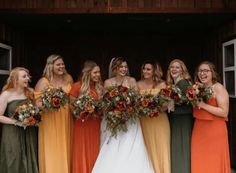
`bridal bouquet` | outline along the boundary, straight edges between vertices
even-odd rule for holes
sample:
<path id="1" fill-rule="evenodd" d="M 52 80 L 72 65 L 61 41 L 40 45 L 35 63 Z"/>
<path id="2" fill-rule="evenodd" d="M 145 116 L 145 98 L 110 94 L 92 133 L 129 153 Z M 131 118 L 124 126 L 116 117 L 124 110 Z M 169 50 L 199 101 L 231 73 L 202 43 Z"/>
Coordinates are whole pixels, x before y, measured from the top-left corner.
<path id="1" fill-rule="evenodd" d="M 188 88 L 186 92 L 186 97 L 189 103 L 190 103 L 194 106 L 198 104 L 201 100 L 207 101 L 208 100 L 212 97 L 213 93 L 213 91 L 211 87 L 206 87 L 204 84 L 197 82 L 196 83 Z"/>
<path id="2" fill-rule="evenodd" d="M 99 113 L 100 115 L 100 110 L 99 103 L 92 98 L 91 96 L 87 95 L 82 95 L 76 99 L 73 104 L 74 108 L 73 112 L 72 112 L 75 117 L 82 120 L 82 122 L 83 122 L 90 117 L 98 118 Z"/>
<path id="3" fill-rule="evenodd" d="M 158 97 L 154 96 L 150 94 L 144 94 L 142 95 L 141 95 L 138 102 L 139 104 L 138 111 L 139 109 L 139 115 L 146 117 L 150 117 L 151 118 L 156 117 L 158 116 L 160 111 L 161 111 L 161 107 L 159 102 Z"/>
<path id="4" fill-rule="evenodd" d="M 68 99 L 68 94 L 65 93 L 62 89 L 63 88 L 57 88 L 47 87 L 43 92 L 41 96 L 40 97 L 42 101 L 43 106 L 48 110 L 57 110 L 62 106 L 63 106 L 68 103 L 69 97 Z"/>
<path id="5" fill-rule="evenodd" d="M 103 107 L 103 115 L 106 121 L 106 128 L 110 131 L 112 136 L 116 136 L 119 130 L 125 132 L 128 130 L 127 127 L 127 122 L 130 121 L 134 123 L 136 119 L 137 113 L 136 105 L 137 103 L 137 93 L 135 90 L 127 88 L 128 87 L 118 86 L 114 86 L 116 87 L 112 87 L 108 88 L 107 92 L 104 94 L 102 103 Z"/>
<path id="6" fill-rule="evenodd" d="M 40 121 L 41 121 L 41 117 L 39 108 L 33 105 L 33 104 L 29 102 L 24 104 L 23 104 L 17 107 L 14 114 L 13 118 L 27 125 L 28 126 L 38 126 Z"/>
<path id="7" fill-rule="evenodd" d="M 161 89 L 158 95 L 158 100 L 159 98 L 160 105 L 162 105 L 162 111 L 167 111 L 165 110 L 171 111 L 169 110 L 174 110 L 174 106 L 175 104 L 179 105 L 183 103 L 185 100 L 184 96 L 182 94 L 180 89 L 174 85 L 169 85 L 165 88 Z"/>

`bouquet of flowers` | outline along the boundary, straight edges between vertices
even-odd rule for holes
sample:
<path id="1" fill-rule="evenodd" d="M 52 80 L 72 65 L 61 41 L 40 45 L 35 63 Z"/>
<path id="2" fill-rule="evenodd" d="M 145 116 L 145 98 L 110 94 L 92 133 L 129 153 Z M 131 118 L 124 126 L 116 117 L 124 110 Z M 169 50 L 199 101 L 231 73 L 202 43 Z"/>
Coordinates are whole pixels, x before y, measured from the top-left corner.
<path id="1" fill-rule="evenodd" d="M 67 94 L 61 89 L 63 88 L 57 88 L 47 87 L 43 92 L 41 96 L 40 97 L 42 101 L 43 106 L 48 110 L 57 110 L 62 106 L 63 106 L 68 103 L 69 99 Z"/>
<path id="2" fill-rule="evenodd" d="M 162 104 L 162 110 L 164 111 L 168 110 L 169 111 L 174 109 L 174 105 L 177 104 L 177 105 L 181 105 L 185 100 L 184 96 L 182 94 L 180 89 L 174 85 L 170 85 L 165 88 L 161 89 L 158 95 L 159 100 L 160 104 L 161 106 Z"/>
<path id="3" fill-rule="evenodd" d="M 206 87 L 204 84 L 197 82 L 196 83 L 188 88 L 186 92 L 186 97 L 189 103 L 190 103 L 194 106 L 198 104 L 201 100 L 207 101 L 208 100 L 212 97 L 213 93 L 213 91 L 211 87 Z"/>
<path id="4" fill-rule="evenodd" d="M 150 94 L 143 94 L 145 95 L 141 95 L 138 102 L 140 104 L 139 107 L 139 115 L 146 117 L 150 117 L 151 118 L 156 117 L 158 116 L 160 111 L 161 111 L 161 107 L 159 102 L 158 97 L 154 96 Z"/>
<path id="5" fill-rule="evenodd" d="M 40 121 L 41 121 L 41 117 L 39 108 L 33 105 L 32 103 L 28 102 L 26 103 L 21 105 L 16 108 L 13 118 L 27 125 L 28 126 L 38 126 Z"/>
<path id="6" fill-rule="evenodd" d="M 100 111 L 99 103 L 92 98 L 91 96 L 87 95 L 82 95 L 76 99 L 73 104 L 74 107 L 73 114 L 75 117 L 82 120 L 83 123 L 87 118 L 92 117 L 97 118 L 100 113 L 99 109 Z"/>
<path id="7" fill-rule="evenodd" d="M 106 130 L 107 128 L 111 132 L 111 136 L 116 136 L 118 131 L 122 131 L 126 132 L 128 130 L 127 127 L 127 122 L 130 121 L 134 123 L 135 123 L 136 118 L 137 114 L 138 113 L 136 108 L 137 100 L 137 93 L 135 90 L 127 88 L 128 87 L 118 86 L 114 86 L 116 87 L 112 87 L 108 88 L 108 91 L 104 94 L 102 103 L 103 107 L 103 115 L 106 121 Z"/>

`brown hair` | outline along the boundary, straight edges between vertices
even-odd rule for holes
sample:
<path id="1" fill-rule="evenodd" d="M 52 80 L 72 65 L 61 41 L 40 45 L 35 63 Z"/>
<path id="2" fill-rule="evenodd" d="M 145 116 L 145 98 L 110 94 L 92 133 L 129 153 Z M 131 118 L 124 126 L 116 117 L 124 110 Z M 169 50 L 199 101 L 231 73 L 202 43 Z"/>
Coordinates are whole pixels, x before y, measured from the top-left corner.
<path id="1" fill-rule="evenodd" d="M 196 82 L 200 82 L 200 81 L 198 77 L 198 71 L 201 65 L 205 64 L 209 66 L 210 70 L 212 73 L 212 80 L 213 84 L 219 81 L 220 81 L 219 78 L 219 76 L 216 70 L 216 68 L 214 64 L 212 62 L 208 61 L 204 61 L 200 63 L 197 67 L 194 74 L 194 81 Z"/>

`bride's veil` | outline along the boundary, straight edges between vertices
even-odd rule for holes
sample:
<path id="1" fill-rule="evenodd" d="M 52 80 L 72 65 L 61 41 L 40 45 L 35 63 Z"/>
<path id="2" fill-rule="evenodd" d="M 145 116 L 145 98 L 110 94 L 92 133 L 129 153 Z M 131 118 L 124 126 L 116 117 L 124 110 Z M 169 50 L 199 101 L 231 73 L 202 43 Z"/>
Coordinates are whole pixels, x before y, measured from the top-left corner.
<path id="1" fill-rule="evenodd" d="M 113 64 L 113 62 L 114 62 L 116 58 L 112 58 L 109 65 L 109 71 L 108 78 L 112 78 L 114 76 L 112 68 Z"/>

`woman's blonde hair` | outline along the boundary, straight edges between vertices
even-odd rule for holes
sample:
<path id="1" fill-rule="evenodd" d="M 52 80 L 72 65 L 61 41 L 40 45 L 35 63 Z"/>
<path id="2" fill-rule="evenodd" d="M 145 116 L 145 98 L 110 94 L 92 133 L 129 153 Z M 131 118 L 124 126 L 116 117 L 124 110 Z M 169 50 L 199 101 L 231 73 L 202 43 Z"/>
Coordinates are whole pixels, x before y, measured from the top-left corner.
<path id="1" fill-rule="evenodd" d="M 53 79 L 54 74 L 53 73 L 53 67 L 56 60 L 61 59 L 63 60 L 63 57 L 57 54 L 54 54 L 50 55 L 47 59 L 47 61 L 45 67 L 43 71 L 43 76 L 47 78 L 50 81 L 54 80 Z M 67 82 L 71 82 L 71 77 L 67 72 L 65 68 L 64 70 L 63 77 Z"/>
<path id="2" fill-rule="evenodd" d="M 98 67 L 98 65 L 93 61 L 88 60 L 87 62 L 86 60 L 83 66 L 81 78 L 81 82 L 80 95 L 86 95 L 88 94 L 90 89 L 91 75 L 92 70 L 96 67 Z M 96 81 L 95 87 L 98 94 L 101 94 L 102 90 L 101 92 L 102 86 L 102 82 L 101 77 L 97 83 Z"/>
<path id="3" fill-rule="evenodd" d="M 178 59 L 175 59 L 171 61 L 168 68 L 167 74 L 167 78 L 166 80 L 167 84 L 174 84 L 174 81 L 172 77 L 171 76 L 170 69 L 172 65 L 172 64 L 176 62 L 180 64 L 182 71 L 182 78 L 187 80 L 191 81 L 191 76 L 190 76 L 186 66 L 182 60 Z"/>
<path id="4" fill-rule="evenodd" d="M 218 73 L 217 73 L 215 65 L 211 62 L 209 61 L 204 61 L 200 63 L 196 69 L 194 75 L 194 81 L 196 82 L 200 82 L 200 81 L 198 77 L 198 71 L 201 65 L 205 64 L 209 66 L 210 70 L 212 73 L 212 81 L 214 85 L 215 83 L 220 81 Z"/>
<path id="5" fill-rule="evenodd" d="M 19 72 L 21 71 L 25 71 L 30 77 L 29 72 L 29 70 L 23 67 L 14 67 L 16 68 L 12 69 L 7 80 L 5 85 L 3 86 L 2 91 L 2 92 L 13 88 L 16 88 L 18 77 L 19 79 Z M 25 96 L 32 101 L 34 100 L 32 99 L 34 99 L 32 90 L 28 87 L 27 86 L 24 90 Z"/>
<path id="6" fill-rule="evenodd" d="M 143 69 L 146 64 L 150 64 L 152 66 L 153 70 L 153 80 L 155 85 L 154 87 L 158 84 L 162 82 L 163 82 L 162 75 L 163 77 L 163 72 L 161 67 L 159 63 L 157 62 L 147 61 L 143 63 L 141 67 L 141 79 L 145 79 L 143 77 Z"/>
<path id="7" fill-rule="evenodd" d="M 120 67 L 123 62 L 127 62 L 126 63 L 128 62 L 124 59 L 126 58 L 120 57 L 116 57 L 111 60 L 109 68 L 111 69 L 109 69 L 110 73 L 109 71 L 110 75 L 109 73 L 109 78 L 114 77 L 116 74 L 118 68 Z M 128 76 L 130 75 L 129 72 L 129 67 L 128 70 L 127 74 Z"/>

